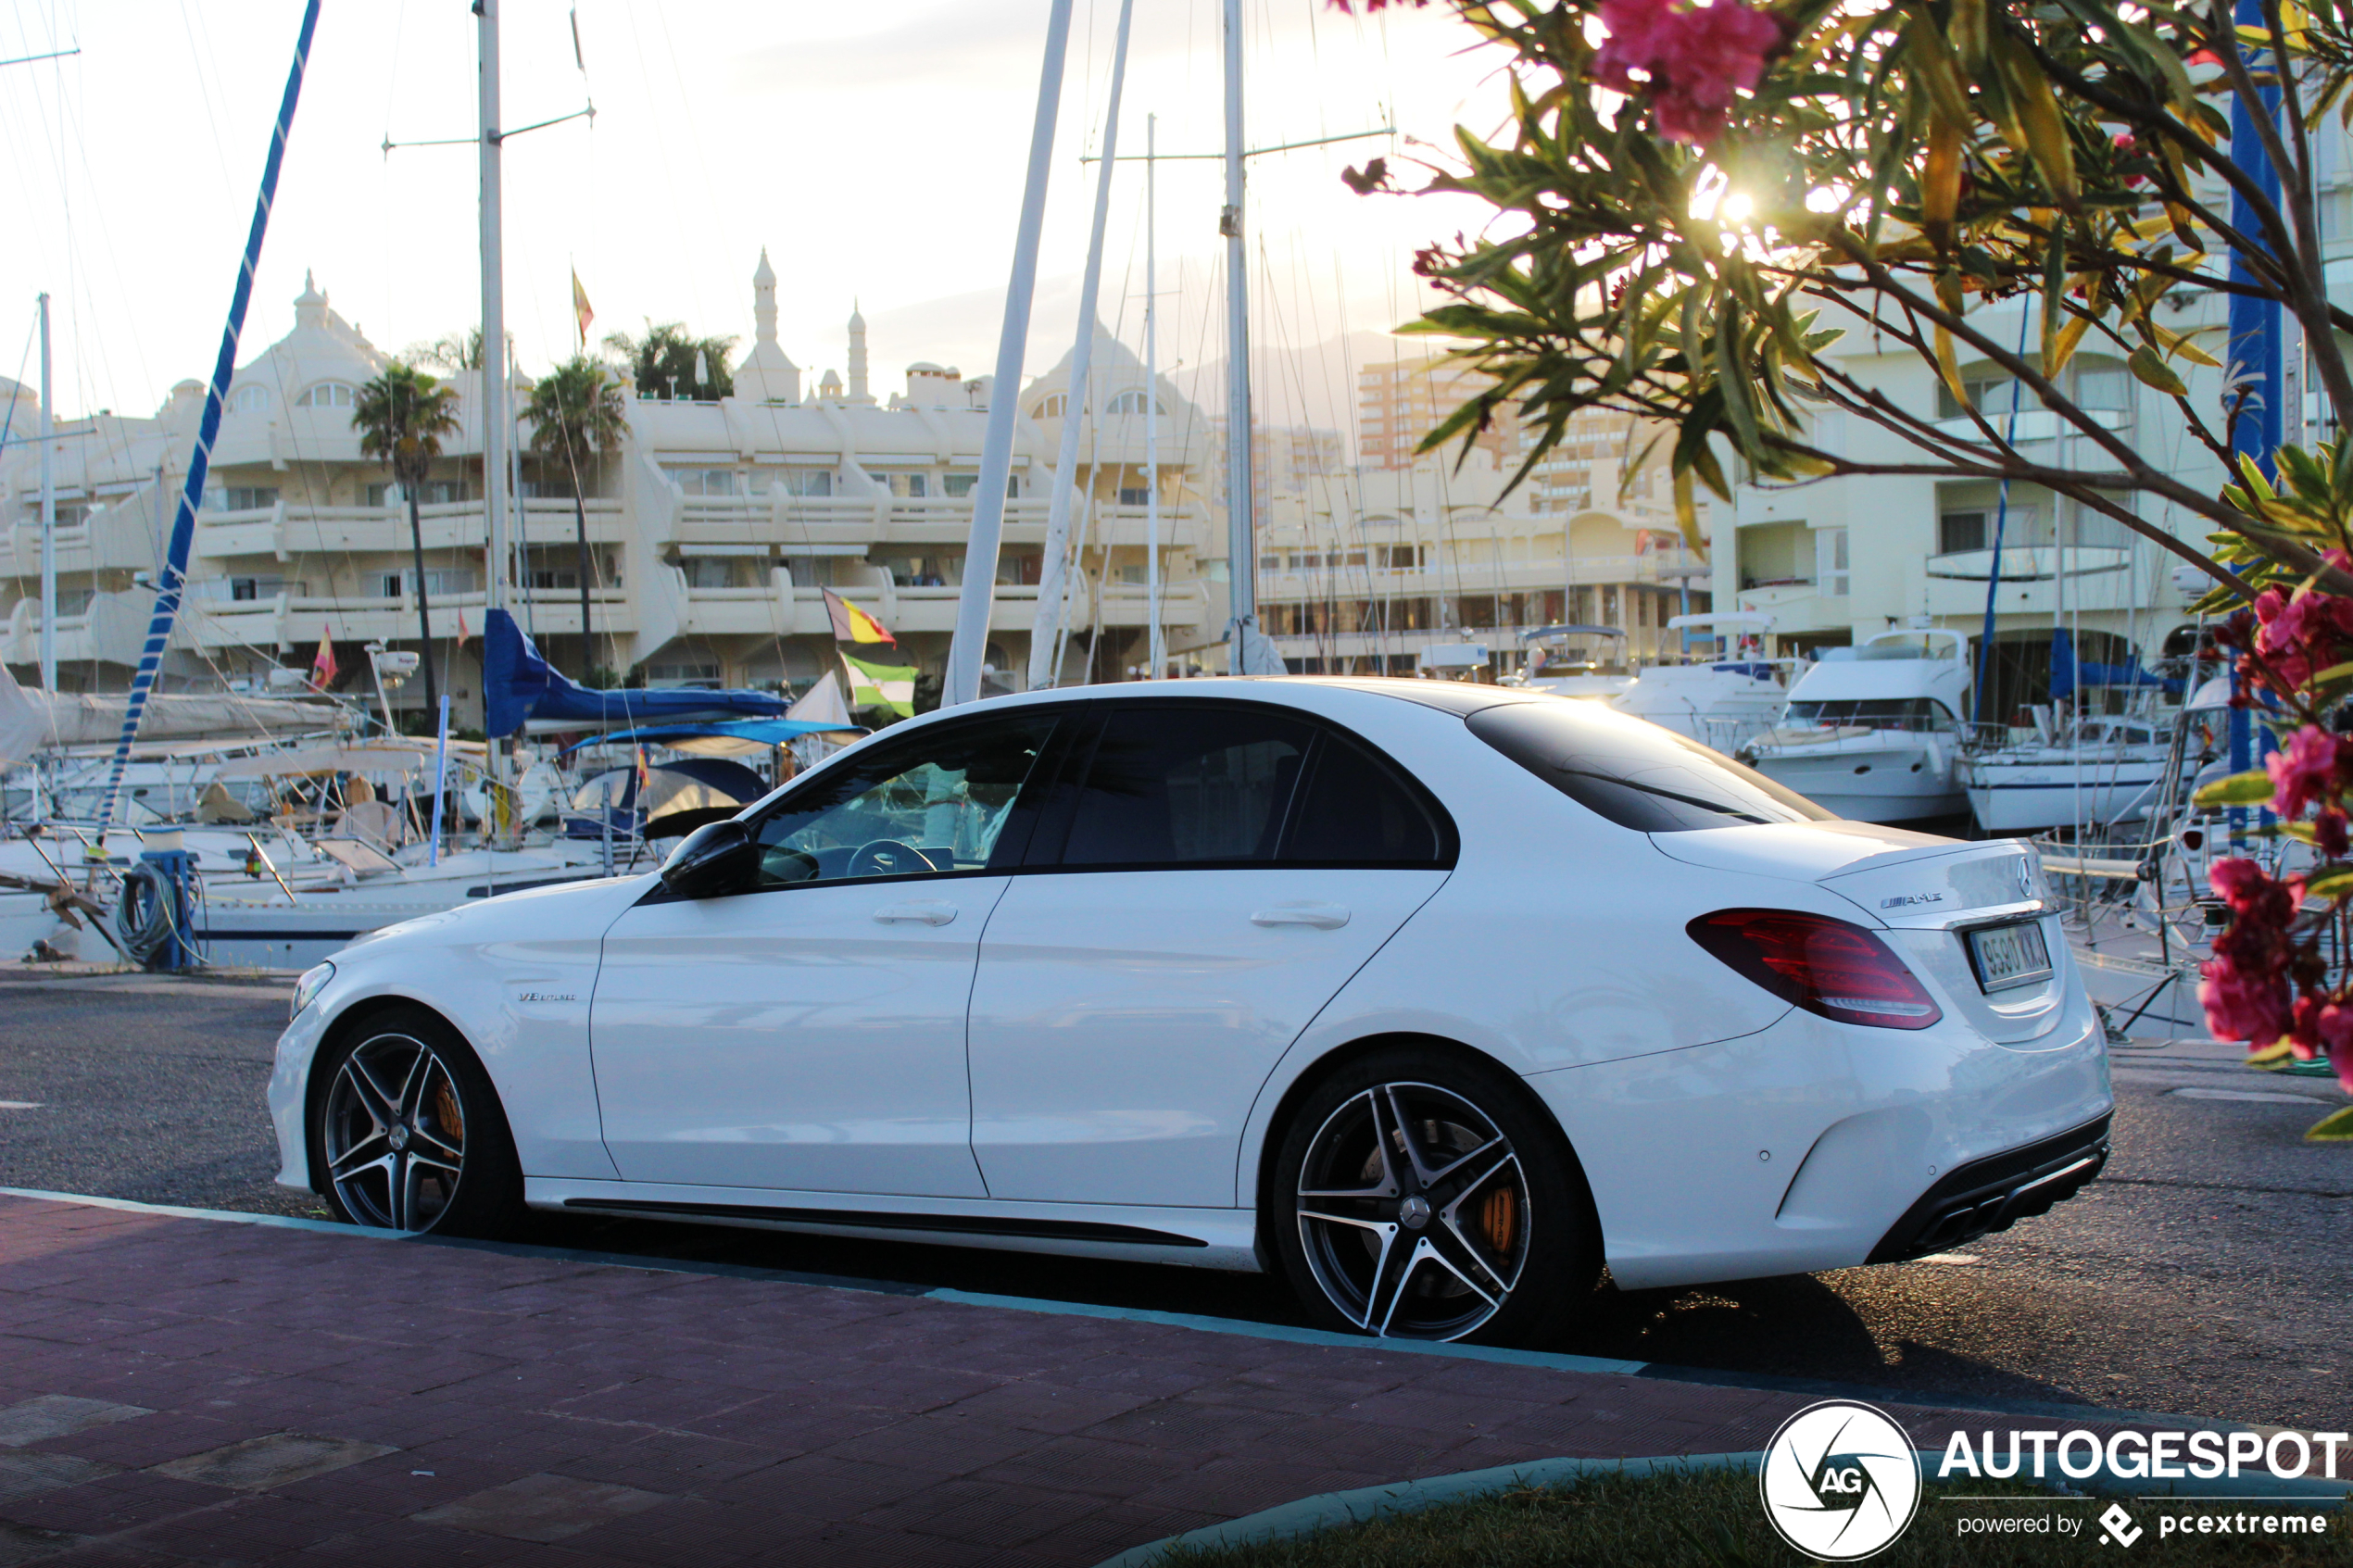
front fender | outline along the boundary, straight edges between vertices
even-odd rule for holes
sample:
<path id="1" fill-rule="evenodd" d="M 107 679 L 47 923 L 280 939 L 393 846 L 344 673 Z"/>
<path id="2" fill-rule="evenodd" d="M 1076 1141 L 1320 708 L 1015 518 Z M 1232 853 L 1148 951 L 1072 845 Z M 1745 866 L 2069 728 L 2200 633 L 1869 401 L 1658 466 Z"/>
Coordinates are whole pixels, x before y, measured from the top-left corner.
<path id="1" fill-rule="evenodd" d="M 312 1067 L 324 1042 L 380 1005 L 394 1001 L 422 1004 L 452 1024 L 474 1051 L 498 1094 L 525 1175 L 612 1180 L 619 1176 L 604 1147 L 589 1046 L 588 1022 L 604 933 L 649 886 L 647 877 L 527 890 L 411 922 L 333 956 L 337 972 L 280 1037 L 268 1098 L 281 1152 L 281 1185 L 311 1189 L 308 1134 Z"/>

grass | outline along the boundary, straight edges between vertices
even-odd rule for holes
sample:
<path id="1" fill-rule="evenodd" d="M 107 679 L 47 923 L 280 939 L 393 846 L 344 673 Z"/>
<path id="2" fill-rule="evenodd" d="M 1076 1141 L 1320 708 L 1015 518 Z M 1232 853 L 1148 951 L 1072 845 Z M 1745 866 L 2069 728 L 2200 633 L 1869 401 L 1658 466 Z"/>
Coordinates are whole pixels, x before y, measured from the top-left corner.
<path id="1" fill-rule="evenodd" d="M 1752 1568 L 1812 1562 L 1781 1541 L 1766 1521 L 1753 1473 L 1718 1470 L 1634 1477 L 1590 1476 L 1572 1487 L 1526 1487 L 1287 1539 L 1211 1549 L 1179 1547 L 1155 1561 L 1154 1568 Z M 1962 1486 L 1927 1485 L 1911 1526 L 1870 1563 L 1876 1568 L 2004 1568 L 2065 1563 L 2074 1568 L 2117 1549 L 2102 1541 L 2096 1518 L 2108 1499 L 2052 1499 L 2049 1491 L 2017 1483 L 1974 1482 Z M 2161 1515 L 2288 1513 L 2287 1504 L 2134 1503 L 2123 1503 L 2145 1532 L 2117 1562 L 2142 1568 L 2171 1568 L 2175 1565 L 2343 1565 L 2353 1568 L 2353 1512 L 2328 1511 L 2325 1536 L 2159 1536 Z M 2052 1534 L 1960 1534 L 1964 1518 L 2053 1517 Z M 1951 1500 L 1956 1493 L 2041 1499 L 2012 1504 Z M 2057 1534 L 2059 1516 L 2082 1525 L 2074 1535 Z"/>

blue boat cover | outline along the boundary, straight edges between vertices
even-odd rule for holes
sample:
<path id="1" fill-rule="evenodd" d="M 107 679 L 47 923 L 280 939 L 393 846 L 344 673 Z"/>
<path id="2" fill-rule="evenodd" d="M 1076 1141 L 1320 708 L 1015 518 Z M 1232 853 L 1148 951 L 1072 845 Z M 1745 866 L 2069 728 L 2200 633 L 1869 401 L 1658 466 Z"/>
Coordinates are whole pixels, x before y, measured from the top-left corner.
<path id="1" fill-rule="evenodd" d="M 608 745 L 654 744 L 686 738 L 722 736 L 777 746 L 806 734 L 851 732 L 862 728 L 818 721 L 780 719 L 754 719 L 693 723 L 661 724 L 587 736 L 565 747 L 561 755 L 567 756 L 585 747 Z"/>
<path id="2" fill-rule="evenodd" d="M 2109 686 L 2157 687 L 2178 696 L 2183 688 L 2182 680 L 2161 676 L 2140 667 L 2135 657 L 2128 652 L 2124 663 L 2111 664 L 2078 658 L 2070 632 L 2062 626 L 2052 633 L 2050 693 L 2053 700 L 2073 696 L 2079 684 L 2085 687 Z"/>
<path id="3" fill-rule="evenodd" d="M 707 690 L 688 688 L 588 690 L 553 671 L 508 611 L 494 608 L 487 613 L 484 638 L 484 733 L 493 738 L 514 734 L 528 721 L 556 721 L 589 726 L 673 723 L 782 715 L 789 701 L 777 693 L 748 690 Z"/>

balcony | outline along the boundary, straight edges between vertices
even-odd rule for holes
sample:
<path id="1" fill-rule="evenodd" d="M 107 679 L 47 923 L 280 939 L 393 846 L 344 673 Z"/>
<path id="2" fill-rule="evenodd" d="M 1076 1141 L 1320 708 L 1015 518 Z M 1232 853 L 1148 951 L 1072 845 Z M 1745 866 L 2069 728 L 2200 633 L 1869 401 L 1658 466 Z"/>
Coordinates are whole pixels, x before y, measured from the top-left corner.
<path id="1" fill-rule="evenodd" d="M 61 575 L 109 570 L 147 571 L 157 568 L 158 549 L 151 516 L 98 512 L 87 521 L 58 525 L 52 538 L 57 569 Z M 41 531 L 37 522 L 19 522 L 0 531 L 0 577 L 37 578 L 41 570 Z"/>
<path id="2" fill-rule="evenodd" d="M 135 668 L 140 659 L 153 606 L 153 596 L 143 589 L 116 594 L 96 594 L 76 613 L 57 616 L 54 641 L 56 657 L 60 665 L 95 660 Z M 31 664 L 39 660 L 42 620 L 41 606 L 36 597 L 19 600 L 0 631 L 0 662 Z"/>
<path id="3" fill-rule="evenodd" d="M 1997 399 L 1995 407 L 1982 411 L 1986 422 L 2016 445 L 2054 440 L 2062 435 L 2083 436 L 2081 428 L 2071 420 L 2062 420 L 2059 415 L 2046 408 L 2022 406 L 2013 416 L 2005 398 Z M 1936 420 L 1934 428 L 1941 433 L 1973 441 L 1982 440 L 1982 433 L 1974 420 L 1963 415 Z M 2123 431 L 2131 427 L 2131 414 L 2122 410 L 2086 409 L 2085 414 L 2098 426 L 2110 431 Z"/>
<path id="4" fill-rule="evenodd" d="M 1687 581 L 1704 588 L 1708 563 L 1685 549 L 1630 555 L 1577 557 L 1565 563 L 1559 558 L 1477 561 L 1455 565 L 1433 562 L 1413 569 L 1347 566 L 1304 571 L 1261 569 L 1256 582 L 1261 601 L 1315 600 L 1340 595 L 1367 595 L 1377 597 L 1517 592 L 1562 588 L 1565 580 L 1579 587 L 1612 584 L 1642 584 L 1680 587 Z"/>
<path id="5" fill-rule="evenodd" d="M 281 503 L 267 509 L 199 513 L 193 556 L 197 558 L 266 555 L 283 561 L 306 553 L 361 554 L 409 551 L 412 542 L 406 507 L 328 507 Z M 427 551 L 480 550 L 485 548 L 485 514 L 484 502 L 439 503 L 419 508 L 419 532 Z M 573 543 L 578 535 L 575 505 L 570 498 L 532 497 L 522 502 L 520 523 L 526 543 L 537 546 Z M 591 543 L 618 544 L 624 535 L 622 502 L 598 498 L 581 502 Z"/>
<path id="6" fill-rule="evenodd" d="M 192 596 L 185 601 L 174 641 L 203 649 L 245 645 L 265 648 L 315 644 L 323 633 L 337 641 L 383 640 L 413 645 L 418 633 L 418 614 L 413 594 L 392 596 L 334 596 L 278 595 L 267 599 L 226 601 Z M 507 605 L 528 633 L 576 635 L 580 631 L 580 594 L 578 588 L 510 589 Z M 480 638 L 485 622 L 485 594 L 479 591 L 432 596 L 430 612 L 435 641 L 456 638 L 461 617 L 468 638 Z M 633 603 L 624 588 L 591 588 L 591 609 L 598 633 L 630 634 L 637 624 Z"/>

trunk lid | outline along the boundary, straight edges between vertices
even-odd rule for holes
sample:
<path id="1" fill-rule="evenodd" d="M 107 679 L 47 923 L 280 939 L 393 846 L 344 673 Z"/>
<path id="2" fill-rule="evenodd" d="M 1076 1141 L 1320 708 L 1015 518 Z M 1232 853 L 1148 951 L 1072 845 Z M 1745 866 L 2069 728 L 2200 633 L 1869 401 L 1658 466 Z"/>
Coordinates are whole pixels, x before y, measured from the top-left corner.
<path id="1" fill-rule="evenodd" d="M 1650 835 L 1661 853 L 1696 866 L 1814 884 L 1855 905 L 1859 923 L 1882 927 L 1885 939 L 1951 1003 L 1948 1010 L 2005 1047 L 2032 1049 L 2045 1039 L 2058 1021 L 2071 968 L 2056 910 L 2035 854 L 2021 841 L 1965 842 L 1870 823 L 1832 822 L 1813 823 L 1762 824 Z M 2026 920 L 2039 924 L 2052 972 L 2044 979 L 1988 990 L 1981 984 L 1968 936 L 1973 930 Z"/>

